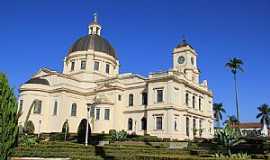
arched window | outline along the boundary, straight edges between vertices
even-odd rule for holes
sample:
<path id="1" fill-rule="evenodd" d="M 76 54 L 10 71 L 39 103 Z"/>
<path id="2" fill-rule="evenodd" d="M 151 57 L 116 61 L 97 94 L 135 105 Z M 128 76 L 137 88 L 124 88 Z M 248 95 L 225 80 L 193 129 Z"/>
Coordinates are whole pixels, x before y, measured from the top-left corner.
<path id="1" fill-rule="evenodd" d="M 141 120 L 141 129 L 143 130 L 147 130 L 147 120 L 144 116 Z"/>
<path id="2" fill-rule="evenodd" d="M 132 130 L 133 126 L 133 121 L 130 117 L 128 120 L 128 130 Z"/>
<path id="3" fill-rule="evenodd" d="M 133 94 L 129 94 L 129 106 L 133 106 L 133 96 L 134 98 Z"/>
<path id="4" fill-rule="evenodd" d="M 76 116 L 77 111 L 77 107 L 76 103 L 73 103 L 71 109 L 71 116 Z"/>

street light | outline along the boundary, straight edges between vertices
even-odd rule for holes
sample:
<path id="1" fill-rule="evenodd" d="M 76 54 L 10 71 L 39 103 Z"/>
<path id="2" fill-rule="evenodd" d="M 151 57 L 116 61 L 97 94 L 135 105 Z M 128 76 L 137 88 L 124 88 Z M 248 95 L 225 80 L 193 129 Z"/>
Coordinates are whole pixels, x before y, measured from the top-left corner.
<path id="1" fill-rule="evenodd" d="M 87 120 L 86 129 L 85 142 L 85 146 L 89 145 L 88 144 L 88 128 L 89 130 L 88 125 L 89 121 L 88 123 L 89 119 L 89 112 L 91 108 L 91 104 L 89 102 L 87 105 Z"/>
<path id="2" fill-rule="evenodd" d="M 65 142 L 67 138 L 67 136 L 68 124 L 68 120 L 67 118 L 64 124 L 65 124 L 64 128 L 65 126 Z"/>
<path id="3" fill-rule="evenodd" d="M 42 121 L 40 119 L 39 121 L 39 125 L 38 138 L 40 137 L 40 132 L 41 128 L 40 130 Z"/>

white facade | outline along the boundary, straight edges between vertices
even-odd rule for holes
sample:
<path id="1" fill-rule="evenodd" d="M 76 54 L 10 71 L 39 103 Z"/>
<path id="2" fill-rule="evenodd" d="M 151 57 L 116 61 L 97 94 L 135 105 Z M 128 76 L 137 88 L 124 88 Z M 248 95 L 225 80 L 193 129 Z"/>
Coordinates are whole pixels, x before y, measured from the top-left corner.
<path id="1" fill-rule="evenodd" d="M 108 133 L 110 129 L 123 130 L 140 135 L 147 134 L 163 138 L 180 139 L 193 139 L 195 134 L 196 137 L 213 138 L 213 127 L 212 94 L 207 85 L 207 81 L 200 83 L 199 79 L 200 73 L 197 67 L 197 53 L 191 46 L 184 41 L 173 50 L 173 64 L 172 68 L 165 72 L 155 73 L 151 73 L 148 77 L 144 77 L 129 73 L 119 74 L 119 61 L 113 53 L 110 47 L 107 53 L 104 49 L 108 48 L 106 41 L 99 42 L 101 27 L 95 18 L 94 22 L 89 25 L 89 32 L 87 44 L 92 45 L 86 49 L 81 49 L 85 46 L 78 41 L 78 45 L 74 47 L 76 51 L 72 50 L 64 59 L 63 74 L 44 68 L 37 73 L 27 82 L 20 87 L 20 95 L 19 100 L 21 104 L 22 114 L 18 122 L 22 125 L 26 121 L 28 113 L 31 113 L 28 120 L 32 121 L 35 127 L 35 133 L 42 133 L 61 132 L 64 122 L 68 120 L 70 132 L 76 133 L 79 125 L 82 120 L 87 118 L 87 104 L 94 106 L 95 116 L 90 117 L 89 121 L 92 133 Z M 32 104 L 35 100 L 39 100 L 41 104 L 35 106 L 30 110 Z M 94 38 L 96 35 L 95 43 L 91 44 L 89 37 Z M 72 103 L 74 107 L 72 113 Z"/>

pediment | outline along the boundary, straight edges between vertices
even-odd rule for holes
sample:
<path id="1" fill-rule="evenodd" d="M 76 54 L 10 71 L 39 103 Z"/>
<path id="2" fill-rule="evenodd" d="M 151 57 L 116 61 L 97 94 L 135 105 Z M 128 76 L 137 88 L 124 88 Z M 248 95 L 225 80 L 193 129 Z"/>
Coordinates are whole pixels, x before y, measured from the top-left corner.
<path id="1" fill-rule="evenodd" d="M 50 70 L 45 68 L 41 68 L 38 72 L 33 75 L 32 78 L 41 77 L 46 76 L 53 72 L 54 71 L 50 71 Z"/>

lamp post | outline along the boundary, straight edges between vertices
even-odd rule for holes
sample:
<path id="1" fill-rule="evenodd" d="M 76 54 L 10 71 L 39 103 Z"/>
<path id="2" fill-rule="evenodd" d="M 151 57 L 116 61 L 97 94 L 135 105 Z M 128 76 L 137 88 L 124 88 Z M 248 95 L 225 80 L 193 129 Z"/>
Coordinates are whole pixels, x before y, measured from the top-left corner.
<path id="1" fill-rule="evenodd" d="M 91 104 L 88 103 L 87 106 L 87 120 L 86 129 L 85 142 L 85 146 L 89 145 L 88 144 L 88 128 L 89 130 L 88 125 L 89 121 L 88 123 L 89 119 L 89 112 L 91 108 Z"/>
<path id="2" fill-rule="evenodd" d="M 41 126 L 41 122 L 43 121 L 39 120 L 39 128 L 38 135 L 38 139 L 40 136 L 40 132 L 41 128 L 40 130 Z"/>
<path id="3" fill-rule="evenodd" d="M 68 119 L 66 119 L 65 124 L 65 142 L 67 138 L 68 123 Z"/>

